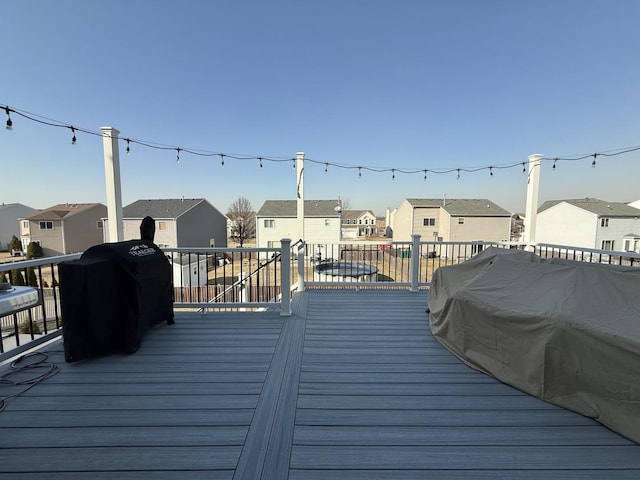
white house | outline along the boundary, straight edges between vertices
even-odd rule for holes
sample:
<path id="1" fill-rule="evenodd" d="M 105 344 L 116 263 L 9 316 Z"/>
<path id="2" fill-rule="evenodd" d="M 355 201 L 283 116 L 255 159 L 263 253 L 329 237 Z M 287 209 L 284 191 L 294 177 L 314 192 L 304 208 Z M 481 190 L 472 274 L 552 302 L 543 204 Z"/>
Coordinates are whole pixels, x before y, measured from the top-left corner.
<path id="1" fill-rule="evenodd" d="M 297 217 L 297 200 L 267 200 L 256 214 L 256 244 L 258 248 L 271 247 L 279 247 L 281 238 L 290 238 L 293 243 L 303 237 L 307 244 L 331 244 L 338 243 L 341 239 L 341 200 L 304 200 L 304 235 L 300 235 Z"/>
<path id="2" fill-rule="evenodd" d="M 624 203 L 610 202 L 592 198 L 555 200 L 543 203 L 538 210 L 536 227 L 535 242 L 606 250 L 635 252 L 640 253 L 640 209 L 634 207 Z"/>
<path id="3" fill-rule="evenodd" d="M 374 214 L 371 210 L 350 210 L 342 213 L 342 238 L 347 239 L 352 239 L 364 237 L 369 237 L 377 235 L 377 231 L 376 218 Z"/>

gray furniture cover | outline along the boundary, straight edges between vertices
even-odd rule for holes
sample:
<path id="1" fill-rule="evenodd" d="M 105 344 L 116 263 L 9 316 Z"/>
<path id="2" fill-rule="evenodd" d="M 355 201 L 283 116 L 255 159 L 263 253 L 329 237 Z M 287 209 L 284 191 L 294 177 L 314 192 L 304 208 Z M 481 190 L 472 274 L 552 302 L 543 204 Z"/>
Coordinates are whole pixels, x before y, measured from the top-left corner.
<path id="1" fill-rule="evenodd" d="M 429 294 L 429 322 L 433 334 L 444 346 L 468 365 L 519 389 L 549 402 L 594 418 L 619 433 L 640 444 L 640 268 L 592 264 L 556 259 L 545 260 L 529 252 L 490 248 L 462 264 L 439 268 L 434 274 Z"/>

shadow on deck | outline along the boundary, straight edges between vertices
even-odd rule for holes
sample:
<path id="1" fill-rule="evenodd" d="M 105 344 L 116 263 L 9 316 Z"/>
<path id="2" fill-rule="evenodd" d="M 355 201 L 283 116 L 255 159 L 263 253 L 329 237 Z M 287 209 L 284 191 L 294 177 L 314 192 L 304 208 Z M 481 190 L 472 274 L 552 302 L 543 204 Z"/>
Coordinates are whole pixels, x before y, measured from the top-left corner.
<path id="1" fill-rule="evenodd" d="M 429 333 L 425 292 L 392 291 L 314 290 L 295 296 L 293 317 L 282 317 L 275 311 L 256 313 L 177 313 L 175 326 L 159 325 L 147 334 L 139 351 L 131 356 L 117 355 L 66 365 L 61 341 L 46 346 L 48 361 L 60 366 L 60 372 L 7 402 L 6 409 L 0 413 L 0 472 L 3 479 L 230 479 L 503 479 L 574 478 L 635 479 L 640 478 L 640 447 L 592 420 L 553 406 L 468 368 L 442 347 Z M 0 398 L 13 393 L 12 387 L 0 386 Z"/>

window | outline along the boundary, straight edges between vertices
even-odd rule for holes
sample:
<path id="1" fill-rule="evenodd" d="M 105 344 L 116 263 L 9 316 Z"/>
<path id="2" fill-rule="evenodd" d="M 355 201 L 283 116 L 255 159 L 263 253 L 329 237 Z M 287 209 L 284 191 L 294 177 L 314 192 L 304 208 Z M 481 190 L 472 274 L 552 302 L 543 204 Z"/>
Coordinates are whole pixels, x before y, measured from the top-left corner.
<path id="1" fill-rule="evenodd" d="M 264 222 L 264 228 L 275 228 L 275 220 L 273 219 L 265 219 Z"/>
<path id="2" fill-rule="evenodd" d="M 602 243 L 602 250 L 614 250 L 614 240 L 603 240 Z"/>
<path id="3" fill-rule="evenodd" d="M 52 230 L 53 228 L 53 222 L 51 221 L 41 221 L 40 220 L 39 225 L 40 230 Z"/>
<path id="4" fill-rule="evenodd" d="M 159 222 L 158 223 L 158 229 L 161 231 L 165 231 L 167 229 L 167 225 L 166 222 L 161 221 Z"/>
<path id="5" fill-rule="evenodd" d="M 423 221 L 423 226 L 435 226 L 436 223 L 436 219 L 434 218 L 424 218 Z"/>
<path id="6" fill-rule="evenodd" d="M 601 221 L 601 227 L 608 227 L 609 225 L 609 218 L 602 218 Z"/>
<path id="7" fill-rule="evenodd" d="M 329 219 L 325 219 L 324 222 L 325 227 L 328 227 L 330 225 L 330 221 Z"/>
<path id="8" fill-rule="evenodd" d="M 23 228 L 25 229 L 29 229 L 29 221 L 23 221 Z"/>
<path id="9" fill-rule="evenodd" d="M 465 218 L 463 217 L 458 217 L 457 223 L 460 225 L 466 224 L 465 223 Z"/>
<path id="10" fill-rule="evenodd" d="M 103 222 L 104 221 L 100 220 L 98 221 L 97 222 L 97 229 L 102 230 L 103 228 Z"/>
<path id="11" fill-rule="evenodd" d="M 625 242 L 624 251 L 631 251 L 631 240 L 627 239 L 625 239 L 624 242 Z"/>

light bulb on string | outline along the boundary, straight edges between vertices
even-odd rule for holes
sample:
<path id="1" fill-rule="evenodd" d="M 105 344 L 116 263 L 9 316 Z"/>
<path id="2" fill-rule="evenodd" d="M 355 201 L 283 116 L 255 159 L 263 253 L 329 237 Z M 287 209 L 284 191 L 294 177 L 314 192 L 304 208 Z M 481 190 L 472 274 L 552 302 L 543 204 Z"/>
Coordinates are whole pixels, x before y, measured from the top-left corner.
<path id="1" fill-rule="evenodd" d="M 598 154 L 596 153 L 594 153 L 593 156 L 594 158 L 591 165 L 593 169 L 594 168 L 596 167 L 596 158 Z"/>
<path id="2" fill-rule="evenodd" d="M 176 149 L 177 153 L 176 158 L 176 163 L 179 163 L 180 161 L 180 153 L 181 149 L 179 148 Z"/>
<path id="3" fill-rule="evenodd" d="M 294 159 L 292 159 L 292 168 L 295 169 L 296 167 L 296 160 Z"/>
<path id="4" fill-rule="evenodd" d="M 460 178 L 460 169 L 457 169 L 457 180 L 461 179 Z"/>
<path id="5" fill-rule="evenodd" d="M 125 139 L 127 143 L 126 150 L 126 154 L 129 155 L 130 153 L 130 139 L 126 138 L 128 139 Z"/>
<path id="6" fill-rule="evenodd" d="M 76 141 L 77 141 L 75 133 L 75 128 L 72 126 L 68 127 L 71 129 L 73 136 L 71 141 L 72 145 L 76 145 Z"/>
<path id="7" fill-rule="evenodd" d="M 328 172 L 328 163 L 325 163 L 325 168 L 324 173 L 327 174 Z"/>
<path id="8" fill-rule="evenodd" d="M 358 169 L 358 177 L 361 178 L 362 176 L 362 170 L 361 172 L 362 167 L 359 166 Z"/>
<path id="9" fill-rule="evenodd" d="M 555 158 L 554 161 L 552 168 L 553 169 L 555 170 L 556 168 L 556 164 L 558 160 L 558 158 Z"/>
<path id="10" fill-rule="evenodd" d="M 490 176 L 493 176 L 493 169 L 492 171 L 493 167 L 491 165 L 489 168 L 490 172 Z"/>
<path id="11" fill-rule="evenodd" d="M 424 173 L 424 181 L 427 181 L 427 171 L 425 168 Z"/>
<path id="12" fill-rule="evenodd" d="M 523 173 L 526 173 L 526 169 L 524 161 L 522 164 L 523 168 Z"/>
<path id="13" fill-rule="evenodd" d="M 259 167 L 262 168 L 263 168 L 262 159 L 262 157 L 258 157 L 259 163 Z"/>
<path id="14" fill-rule="evenodd" d="M 12 121 L 10 117 L 10 111 L 8 105 L 5 109 L 7 116 L 8 117 L 6 123 L 6 129 L 10 131 L 12 130 Z"/>
<path id="15" fill-rule="evenodd" d="M 221 168 L 224 168 L 225 165 L 224 158 L 225 155 L 224 154 L 220 154 L 221 162 Z"/>
<path id="16" fill-rule="evenodd" d="M 392 169 L 392 180 L 395 180 L 395 169 Z"/>

